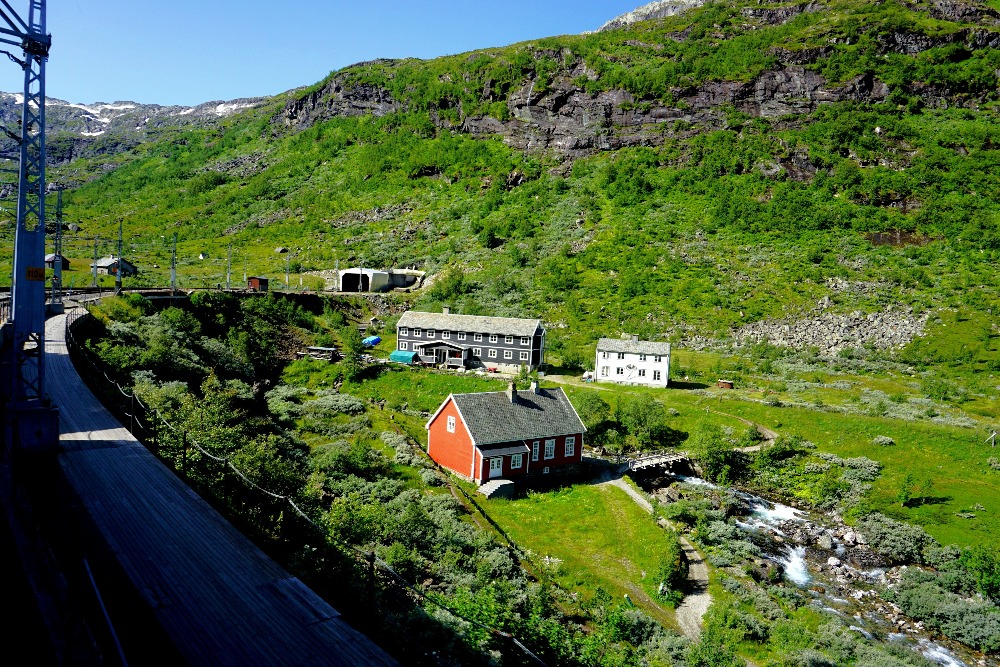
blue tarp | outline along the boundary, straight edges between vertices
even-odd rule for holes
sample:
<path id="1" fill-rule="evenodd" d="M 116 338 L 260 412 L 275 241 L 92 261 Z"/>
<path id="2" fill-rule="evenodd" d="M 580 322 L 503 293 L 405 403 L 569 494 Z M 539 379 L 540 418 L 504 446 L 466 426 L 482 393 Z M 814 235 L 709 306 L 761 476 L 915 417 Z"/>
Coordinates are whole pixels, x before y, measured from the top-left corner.
<path id="1" fill-rule="evenodd" d="M 377 344 L 381 342 L 381 338 L 378 336 L 370 336 L 365 338 L 361 341 L 365 347 L 373 347 L 377 345 Z"/>
<path id="2" fill-rule="evenodd" d="M 395 362 L 407 364 L 411 364 L 418 361 L 418 355 L 416 352 L 399 350 L 396 350 L 389 354 L 389 360 Z"/>

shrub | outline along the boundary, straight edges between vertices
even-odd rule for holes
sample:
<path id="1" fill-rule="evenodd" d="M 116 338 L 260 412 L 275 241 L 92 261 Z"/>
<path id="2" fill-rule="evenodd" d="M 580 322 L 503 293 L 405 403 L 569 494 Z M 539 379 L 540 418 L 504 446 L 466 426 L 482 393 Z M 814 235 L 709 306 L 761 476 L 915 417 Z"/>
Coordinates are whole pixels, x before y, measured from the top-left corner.
<path id="1" fill-rule="evenodd" d="M 991 603 L 979 600 L 969 600 L 940 588 L 932 575 L 928 573 L 911 574 L 907 572 L 898 589 L 888 596 L 907 614 L 939 629 L 950 637 L 986 652 L 1000 650 L 1000 609 Z"/>
<path id="2" fill-rule="evenodd" d="M 890 437 L 882 435 L 879 435 L 874 438 L 872 442 L 873 445 L 882 446 L 893 446 L 897 443 Z"/>
<path id="3" fill-rule="evenodd" d="M 429 469 L 424 469 L 420 471 L 421 480 L 428 486 L 439 486 L 443 485 L 443 481 L 436 471 Z"/>
<path id="4" fill-rule="evenodd" d="M 919 563 L 923 561 L 923 549 L 937 543 L 921 528 L 897 521 L 876 512 L 868 515 L 858 521 L 857 527 L 866 537 L 869 545 L 877 552 L 895 563 Z"/>
<path id="5" fill-rule="evenodd" d="M 364 412 L 364 405 L 361 400 L 348 394 L 334 393 L 324 393 L 316 399 L 305 404 L 305 410 L 309 413 L 315 415 L 319 413 L 345 414 L 356 415 Z"/>

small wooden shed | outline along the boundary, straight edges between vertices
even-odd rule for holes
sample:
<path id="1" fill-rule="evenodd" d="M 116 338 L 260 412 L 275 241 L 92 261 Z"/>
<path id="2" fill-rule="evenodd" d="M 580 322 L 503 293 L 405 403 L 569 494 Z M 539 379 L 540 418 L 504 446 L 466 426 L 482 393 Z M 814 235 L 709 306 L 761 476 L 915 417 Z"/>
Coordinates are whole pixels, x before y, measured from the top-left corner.
<path id="1" fill-rule="evenodd" d="M 267 292 L 269 279 L 264 277 L 256 277 L 252 276 L 247 278 L 247 286 L 248 290 L 256 292 Z"/>

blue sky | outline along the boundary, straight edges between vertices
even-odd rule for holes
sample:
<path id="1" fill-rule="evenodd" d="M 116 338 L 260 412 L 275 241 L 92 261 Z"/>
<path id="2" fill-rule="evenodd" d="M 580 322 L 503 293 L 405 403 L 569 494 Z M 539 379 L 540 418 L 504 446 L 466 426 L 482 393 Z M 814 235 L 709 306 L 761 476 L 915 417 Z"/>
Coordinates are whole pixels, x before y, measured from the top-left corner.
<path id="1" fill-rule="evenodd" d="M 643 0 L 614 0 L 400 1 L 345 2 L 340 0 L 48 0 L 47 27 L 53 41 L 46 72 L 46 95 L 72 102 L 87 103 L 125 100 L 147 103 L 191 105 L 203 102 L 276 94 L 295 87 L 312 84 L 345 65 L 378 57 L 409 57 L 430 58 L 553 35 L 577 33 L 598 28 L 603 22 L 643 4 Z M 0 91 L 19 92 L 23 87 L 23 73 L 5 58 L 0 61 Z M 12 7 L 24 16 L 27 12 L 27 0 L 9 0 Z"/>

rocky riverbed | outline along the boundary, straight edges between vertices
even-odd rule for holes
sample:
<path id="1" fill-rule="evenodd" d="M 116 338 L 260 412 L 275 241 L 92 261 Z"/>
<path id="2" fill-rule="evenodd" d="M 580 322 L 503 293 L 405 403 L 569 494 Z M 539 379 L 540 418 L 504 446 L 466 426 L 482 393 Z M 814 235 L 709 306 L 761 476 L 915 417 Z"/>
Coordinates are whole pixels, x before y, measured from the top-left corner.
<path id="1" fill-rule="evenodd" d="M 649 483 L 647 489 L 660 503 L 669 503 L 685 497 L 700 495 L 715 499 L 719 507 L 724 507 L 731 520 L 758 549 L 760 555 L 729 569 L 745 572 L 758 581 L 772 581 L 780 577 L 809 598 L 808 604 L 837 619 L 847 628 L 868 640 L 906 645 L 932 662 L 949 667 L 997 667 L 1000 663 L 993 657 L 981 654 L 960 643 L 952 641 L 904 614 L 898 606 L 886 600 L 884 593 L 898 585 L 908 566 L 889 566 L 883 557 L 870 548 L 864 534 L 845 524 L 837 514 L 804 511 L 742 491 L 715 486 L 697 478 L 668 476 Z"/>

